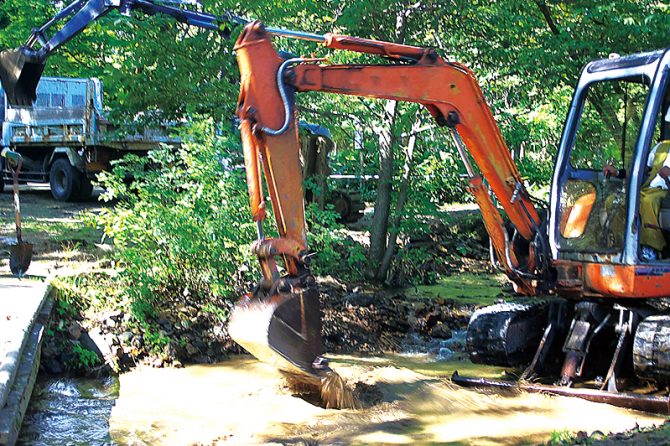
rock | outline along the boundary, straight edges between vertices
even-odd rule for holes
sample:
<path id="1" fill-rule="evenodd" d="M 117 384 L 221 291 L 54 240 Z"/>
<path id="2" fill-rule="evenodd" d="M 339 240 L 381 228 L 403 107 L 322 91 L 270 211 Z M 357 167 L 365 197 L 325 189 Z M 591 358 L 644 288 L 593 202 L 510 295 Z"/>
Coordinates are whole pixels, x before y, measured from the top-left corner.
<path id="1" fill-rule="evenodd" d="M 172 366 L 175 368 L 183 368 L 183 364 L 178 360 L 174 360 L 172 363 Z"/>
<path id="2" fill-rule="evenodd" d="M 177 351 L 176 345 L 172 342 L 170 342 L 165 346 L 163 351 L 165 355 L 169 358 L 173 358 L 176 357 Z"/>
<path id="3" fill-rule="evenodd" d="M 119 346 L 115 346 L 111 348 L 112 355 L 118 359 L 122 359 L 125 353 L 123 347 Z"/>
<path id="4" fill-rule="evenodd" d="M 102 337 L 100 336 L 99 332 L 96 333 L 95 340 L 93 338 L 88 332 L 83 332 L 78 340 L 82 347 L 95 353 L 102 360 L 104 360 L 104 353 L 111 353 L 108 346 L 102 341 Z M 102 349 L 107 351 L 103 353 Z"/>
<path id="5" fill-rule="evenodd" d="M 140 349 L 144 346 L 144 343 L 143 336 L 138 334 L 138 335 L 133 336 L 132 341 L 131 339 L 130 345 L 135 348 Z"/>
<path id="6" fill-rule="evenodd" d="M 422 302 L 414 302 L 412 305 L 413 308 L 415 313 L 418 313 L 424 311 L 426 308 L 426 304 Z"/>
<path id="7" fill-rule="evenodd" d="M 42 359 L 40 363 L 40 367 L 49 374 L 54 375 L 59 375 L 63 373 L 64 369 L 62 363 L 55 358 L 51 357 L 46 359 Z"/>
<path id="8" fill-rule="evenodd" d="M 131 341 L 133 337 L 133 333 L 130 331 L 126 331 L 120 334 L 118 338 L 120 343 L 123 345 L 130 345 Z"/>
<path id="9" fill-rule="evenodd" d="M 199 353 L 199 349 L 192 344 L 191 343 L 187 343 L 185 347 L 186 349 L 187 354 L 191 356 L 196 354 Z"/>
<path id="10" fill-rule="evenodd" d="M 427 314 L 425 318 L 426 324 L 429 328 L 433 327 L 441 321 L 441 313 L 438 311 L 431 311 L 431 312 Z"/>
<path id="11" fill-rule="evenodd" d="M 451 330 L 443 323 L 439 322 L 430 330 L 430 336 L 435 338 L 442 339 L 447 339 L 451 338 L 452 334 Z"/>
<path id="12" fill-rule="evenodd" d="M 72 321 L 74 322 L 71 322 L 67 329 L 70 339 L 75 340 L 79 340 L 82 334 L 82 329 L 79 323 Z"/>
<path id="13" fill-rule="evenodd" d="M 226 333 L 225 328 L 222 324 L 218 325 L 217 325 L 212 328 L 212 334 L 216 337 L 221 337 L 225 336 Z"/>
<path id="14" fill-rule="evenodd" d="M 374 295 L 366 294 L 352 293 L 345 296 L 345 300 L 350 304 L 355 306 L 359 306 L 366 307 L 372 305 L 375 301 Z"/>
<path id="15" fill-rule="evenodd" d="M 417 327 L 418 323 L 418 318 L 413 315 L 409 315 L 407 318 L 407 322 L 410 327 L 414 329 Z"/>
<path id="16" fill-rule="evenodd" d="M 329 287 L 336 288 L 343 292 L 346 292 L 347 287 L 336 279 L 329 275 L 324 277 L 318 277 L 317 282 L 320 287 L 325 289 Z"/>
<path id="17" fill-rule="evenodd" d="M 164 318 L 160 318 L 162 319 L 158 319 L 157 323 L 163 328 L 166 330 L 170 330 L 172 327 L 172 325 L 169 320 L 168 320 Z"/>

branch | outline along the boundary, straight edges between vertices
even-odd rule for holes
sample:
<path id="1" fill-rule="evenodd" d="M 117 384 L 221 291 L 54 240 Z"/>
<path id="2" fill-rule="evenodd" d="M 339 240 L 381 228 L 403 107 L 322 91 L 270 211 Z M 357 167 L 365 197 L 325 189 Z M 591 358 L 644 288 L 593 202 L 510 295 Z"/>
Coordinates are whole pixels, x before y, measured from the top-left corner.
<path id="1" fill-rule="evenodd" d="M 555 35 L 559 35 L 560 31 L 553 19 L 550 11 L 547 5 L 544 0 L 534 0 L 535 4 L 537 5 L 545 19 L 546 22 L 551 31 Z"/>

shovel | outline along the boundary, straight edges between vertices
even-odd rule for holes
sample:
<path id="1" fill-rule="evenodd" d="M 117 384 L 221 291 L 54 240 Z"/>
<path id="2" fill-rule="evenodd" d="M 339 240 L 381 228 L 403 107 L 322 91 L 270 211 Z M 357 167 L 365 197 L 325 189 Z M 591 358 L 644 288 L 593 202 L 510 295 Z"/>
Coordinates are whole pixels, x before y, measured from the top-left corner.
<path id="1" fill-rule="evenodd" d="M 319 294 L 316 285 L 312 283 L 305 286 L 295 286 L 267 295 L 249 295 L 237 303 L 230 316 L 228 329 L 230 337 L 258 359 L 275 367 L 288 379 L 288 385 L 294 390 L 300 393 L 319 393 L 323 408 L 352 409 L 361 407 L 355 395 L 340 376 L 329 367 L 328 360 L 322 356 L 321 323 L 319 304 Z"/>
<path id="2" fill-rule="evenodd" d="M 12 50 L 8 50 L 0 52 L 0 80 L 6 94 L 8 102 L 13 106 L 31 106 L 36 99 L 36 89 L 46 64 L 36 56 L 32 50 L 23 47 Z"/>
<path id="3" fill-rule="evenodd" d="M 20 154 L 9 150 L 4 150 L 3 155 L 7 160 L 7 165 L 13 173 L 13 192 L 17 238 L 16 244 L 10 246 L 10 269 L 13 274 L 21 278 L 27 271 L 32 259 L 33 245 L 22 240 L 21 217 L 18 184 L 18 179 L 19 173 L 22 163 L 22 158 Z M 13 163 L 17 166 L 13 170 L 10 165 Z"/>

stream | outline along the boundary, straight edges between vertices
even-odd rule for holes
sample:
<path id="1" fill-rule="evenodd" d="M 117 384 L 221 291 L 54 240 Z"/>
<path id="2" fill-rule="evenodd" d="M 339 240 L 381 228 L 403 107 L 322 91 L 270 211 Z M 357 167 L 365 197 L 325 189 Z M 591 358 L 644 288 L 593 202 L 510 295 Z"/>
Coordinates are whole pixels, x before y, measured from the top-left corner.
<path id="1" fill-rule="evenodd" d="M 122 445 L 298 444 L 416 444 L 445 443 L 485 445 L 543 443 L 561 432 L 615 432 L 662 423 L 665 418 L 574 399 L 531 394 L 484 394 L 455 387 L 444 378 L 457 369 L 464 375 L 500 377 L 504 370 L 493 367 L 474 365 L 464 360 L 436 361 L 434 355 L 414 354 L 376 356 L 331 356 L 332 367 L 351 383 L 357 383 L 369 407 L 359 410 L 329 410 L 320 408 L 292 394 L 276 370 L 247 356 L 239 356 L 218 364 L 190 366 L 182 369 L 140 367 L 119 377 L 99 380 L 40 378 L 34 393 L 20 438 L 20 445 Z"/>

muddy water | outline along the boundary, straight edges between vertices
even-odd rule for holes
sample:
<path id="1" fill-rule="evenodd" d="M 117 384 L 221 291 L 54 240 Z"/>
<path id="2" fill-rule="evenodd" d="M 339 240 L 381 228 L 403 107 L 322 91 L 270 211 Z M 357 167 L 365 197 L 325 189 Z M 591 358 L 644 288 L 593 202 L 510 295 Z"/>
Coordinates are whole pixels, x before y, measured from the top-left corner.
<path id="1" fill-rule="evenodd" d="M 112 408 L 116 390 L 114 383 L 94 384 L 89 382 L 52 380 L 42 384 L 34 401 L 21 437 L 26 444 L 104 444 L 108 442 L 119 445 L 194 444 L 389 444 L 444 443 L 490 445 L 546 442 L 554 432 L 600 431 L 605 433 L 662 423 L 663 418 L 574 399 L 527 394 L 505 395 L 482 394 L 455 387 L 442 377 L 458 369 L 461 373 L 495 377 L 504 372 L 500 369 L 476 366 L 465 362 L 434 362 L 425 357 L 392 355 L 384 357 L 337 356 L 332 358 L 333 367 L 350 383 L 357 383 L 367 408 L 359 410 L 330 410 L 321 408 L 291 394 L 282 377 L 271 368 L 247 357 L 240 357 L 215 365 L 170 369 L 141 368 L 121 376 L 117 399 Z"/>

